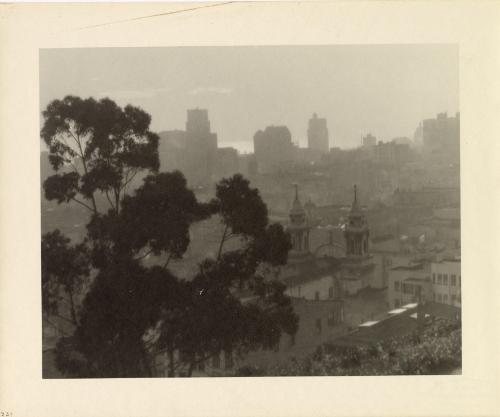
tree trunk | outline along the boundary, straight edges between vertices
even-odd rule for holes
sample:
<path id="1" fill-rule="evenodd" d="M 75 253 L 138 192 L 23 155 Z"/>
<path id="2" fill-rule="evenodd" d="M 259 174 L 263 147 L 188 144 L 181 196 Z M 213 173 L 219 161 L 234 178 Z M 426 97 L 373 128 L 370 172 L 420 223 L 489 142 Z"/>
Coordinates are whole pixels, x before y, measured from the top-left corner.
<path id="1" fill-rule="evenodd" d="M 76 141 L 78 145 L 80 151 L 80 155 L 85 174 L 88 174 L 88 171 L 85 157 L 79 138 L 78 134 L 78 139 L 75 138 Z M 94 192 L 92 192 L 91 196 L 91 200 L 95 216 L 96 215 L 98 214 L 96 202 L 94 194 Z"/>
<path id="2" fill-rule="evenodd" d="M 74 326 L 78 326 L 78 322 L 76 314 L 76 311 L 74 303 L 73 294 L 71 290 L 68 291 L 70 303 L 70 311 L 73 323 L 76 325 Z"/>
<path id="3" fill-rule="evenodd" d="M 119 214 L 119 212 L 120 206 L 119 208 L 120 200 L 120 190 L 116 190 L 115 188 L 114 192 L 115 196 L 115 206 L 116 214 Z"/>
<path id="4" fill-rule="evenodd" d="M 170 346 L 168 349 L 168 361 L 169 359 L 168 368 L 168 377 L 175 377 L 174 358 L 174 351 Z"/>
<path id="5" fill-rule="evenodd" d="M 188 370 L 187 376 L 190 377 L 192 376 L 192 372 L 193 372 L 195 365 L 196 358 L 191 358 Z"/>
<path id="6" fill-rule="evenodd" d="M 226 224 L 224 231 L 219 247 L 218 251 L 217 260 L 219 260 L 222 253 L 222 251 L 223 245 L 225 241 L 228 228 L 228 227 Z"/>
<path id="7" fill-rule="evenodd" d="M 149 358 L 147 352 L 144 351 L 143 354 L 143 364 L 146 376 L 147 377 L 152 377 L 153 375 L 152 370 L 150 364 Z"/>

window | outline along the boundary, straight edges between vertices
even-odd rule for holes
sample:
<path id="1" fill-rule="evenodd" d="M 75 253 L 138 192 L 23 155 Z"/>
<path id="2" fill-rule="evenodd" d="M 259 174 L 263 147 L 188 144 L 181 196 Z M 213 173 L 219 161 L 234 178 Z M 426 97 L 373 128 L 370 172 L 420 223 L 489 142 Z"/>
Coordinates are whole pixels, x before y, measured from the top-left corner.
<path id="1" fill-rule="evenodd" d="M 334 296 L 334 289 L 333 287 L 329 287 L 329 298 L 333 298 Z"/>
<path id="2" fill-rule="evenodd" d="M 328 321 L 328 326 L 330 326 L 330 327 L 335 325 L 337 321 L 336 319 L 336 315 L 335 311 L 333 311 L 328 314 L 328 318 L 327 323 Z"/>
<path id="3" fill-rule="evenodd" d="M 442 274 L 438 274 L 437 283 L 441 285 L 442 283 Z"/>
<path id="4" fill-rule="evenodd" d="M 450 281 L 451 286 L 456 286 L 456 275 L 451 275 Z"/>
<path id="5" fill-rule="evenodd" d="M 315 300 L 318 301 L 319 299 L 319 293 L 317 290 L 315 293 Z"/>
<path id="6" fill-rule="evenodd" d="M 399 281 L 395 281 L 394 284 L 394 290 L 398 292 L 400 291 L 400 283 Z"/>
<path id="7" fill-rule="evenodd" d="M 458 285 L 460 288 L 461 284 L 461 275 L 459 275 L 458 280 Z"/>
<path id="8" fill-rule="evenodd" d="M 442 302 L 442 295 L 440 294 L 438 294 L 437 297 L 438 302 Z"/>
<path id="9" fill-rule="evenodd" d="M 394 302 L 394 307 L 396 308 L 400 307 L 400 301 L 399 299 L 395 299 Z"/>
<path id="10" fill-rule="evenodd" d="M 454 304 L 456 300 L 456 296 L 457 295 L 453 294 L 451 296 L 451 304 Z"/>
<path id="11" fill-rule="evenodd" d="M 403 293 L 408 294 L 414 294 L 414 286 L 410 284 L 404 283 L 402 285 L 402 289 Z"/>
<path id="12" fill-rule="evenodd" d="M 322 329 L 322 325 L 320 317 L 319 319 L 316 319 L 316 332 L 317 334 L 321 334 Z"/>
<path id="13" fill-rule="evenodd" d="M 295 338 L 295 334 L 291 334 L 290 337 L 289 342 L 289 346 L 292 347 L 294 346 L 296 341 Z"/>
<path id="14" fill-rule="evenodd" d="M 443 297 L 443 302 L 446 303 L 448 302 L 448 298 L 447 294 L 444 294 Z"/>
<path id="15" fill-rule="evenodd" d="M 435 285 L 436 282 L 436 274 L 434 273 L 432 273 L 432 280 Z"/>
<path id="16" fill-rule="evenodd" d="M 443 285 L 448 285 L 448 276 L 449 275 L 445 274 L 443 276 Z"/>
<path id="17" fill-rule="evenodd" d="M 433 293 L 433 301 L 436 301 L 436 295 L 437 294 Z"/>

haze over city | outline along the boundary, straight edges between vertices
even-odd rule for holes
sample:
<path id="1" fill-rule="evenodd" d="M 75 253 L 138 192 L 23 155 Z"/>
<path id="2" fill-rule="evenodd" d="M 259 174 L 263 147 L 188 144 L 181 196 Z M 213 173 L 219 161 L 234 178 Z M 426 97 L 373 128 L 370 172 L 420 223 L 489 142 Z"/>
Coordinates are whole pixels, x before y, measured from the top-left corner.
<path id="1" fill-rule="evenodd" d="M 184 129 L 187 108 L 208 108 L 212 131 L 217 133 L 219 146 L 231 146 L 242 152 L 252 152 L 254 132 L 271 125 L 285 125 L 290 129 L 293 142 L 306 147 L 308 120 L 314 112 L 327 119 L 331 147 L 352 148 L 361 144 L 361 136 L 371 132 L 383 141 L 402 136 L 411 137 L 421 121 L 443 111 L 453 114 L 458 110 L 458 50 L 455 45 L 379 45 L 227 47 L 47 49 L 40 52 L 40 82 L 44 87 L 40 93 L 40 105 L 43 110 L 51 100 L 69 95 L 98 98 L 109 97 L 120 105 L 132 104 L 141 107 L 152 116 L 151 130 L 158 131 Z"/>
<path id="2" fill-rule="evenodd" d="M 207 47 L 45 50 L 41 52 L 40 92 L 41 108 L 41 226 L 44 378 L 162 377 L 461 374 L 461 279 L 460 130 L 457 47 L 448 45 L 344 46 Z"/>

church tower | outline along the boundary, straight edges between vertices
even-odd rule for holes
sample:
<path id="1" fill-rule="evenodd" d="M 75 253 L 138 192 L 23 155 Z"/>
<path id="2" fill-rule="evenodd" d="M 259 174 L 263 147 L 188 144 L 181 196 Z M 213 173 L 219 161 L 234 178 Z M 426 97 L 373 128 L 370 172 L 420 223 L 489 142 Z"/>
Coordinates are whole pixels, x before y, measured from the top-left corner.
<path id="1" fill-rule="evenodd" d="M 306 220 L 306 213 L 299 199 L 298 192 L 298 185 L 294 183 L 295 191 L 295 198 L 292 204 L 292 207 L 289 214 L 290 222 L 288 229 L 291 236 L 292 244 L 292 248 L 290 254 L 295 256 L 308 255 L 309 253 L 309 227 Z"/>
<path id="2" fill-rule="evenodd" d="M 354 189 L 354 198 L 348 218 L 348 222 L 345 227 L 344 234 L 346 245 L 346 256 L 343 261 L 342 274 L 343 289 L 345 294 L 354 294 L 364 288 L 376 285 L 374 281 L 375 266 L 372 257 L 369 253 L 369 228 L 365 216 L 358 203 L 357 188 L 355 184 Z"/>
<path id="3" fill-rule="evenodd" d="M 349 215 L 347 224 L 344 233 L 346 244 L 346 254 L 347 258 L 365 258 L 369 256 L 369 229 L 364 215 L 359 206 L 357 198 L 357 186 L 354 184 L 354 198 Z"/>

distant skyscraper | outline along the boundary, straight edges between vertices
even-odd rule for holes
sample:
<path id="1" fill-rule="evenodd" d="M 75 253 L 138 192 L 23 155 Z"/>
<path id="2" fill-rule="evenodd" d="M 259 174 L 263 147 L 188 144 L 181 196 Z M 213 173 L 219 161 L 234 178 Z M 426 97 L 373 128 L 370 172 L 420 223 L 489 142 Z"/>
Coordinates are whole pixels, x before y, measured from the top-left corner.
<path id="1" fill-rule="evenodd" d="M 375 136 L 370 133 L 367 134 L 367 135 L 362 138 L 363 146 L 364 147 L 372 147 L 376 145 L 377 140 Z"/>
<path id="2" fill-rule="evenodd" d="M 208 117 L 208 110 L 204 109 L 195 109 L 187 110 L 186 133 L 193 135 L 210 135 L 210 123 Z"/>
<path id="3" fill-rule="evenodd" d="M 312 118 L 309 120 L 308 135 L 308 148 L 311 149 L 317 150 L 323 153 L 329 153 L 329 137 L 328 133 L 327 122 L 325 118 L 318 118 L 316 113 L 314 113 Z"/>
<path id="4" fill-rule="evenodd" d="M 254 151 L 257 163 L 259 173 L 269 173 L 279 171 L 292 163 L 294 159 L 294 149 L 289 129 L 285 126 L 268 126 L 264 131 L 260 130 L 254 134 Z"/>
<path id="5" fill-rule="evenodd" d="M 423 121 L 422 131 L 422 135 L 424 151 L 429 155 L 447 159 L 454 162 L 459 162 L 460 132 L 460 118 L 458 112 L 455 117 L 448 117 L 446 113 L 439 113 L 435 119 L 427 119 Z"/>
<path id="6" fill-rule="evenodd" d="M 187 177 L 194 183 L 203 183 L 210 182 L 215 173 L 215 169 L 217 153 L 217 135 L 210 132 L 210 123 L 208 117 L 208 110 L 204 109 L 191 109 L 187 111 L 186 132 L 186 151 L 189 162 L 187 170 Z"/>

